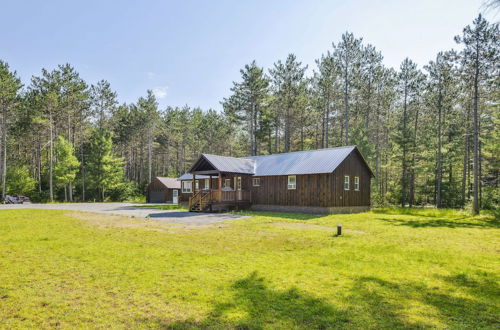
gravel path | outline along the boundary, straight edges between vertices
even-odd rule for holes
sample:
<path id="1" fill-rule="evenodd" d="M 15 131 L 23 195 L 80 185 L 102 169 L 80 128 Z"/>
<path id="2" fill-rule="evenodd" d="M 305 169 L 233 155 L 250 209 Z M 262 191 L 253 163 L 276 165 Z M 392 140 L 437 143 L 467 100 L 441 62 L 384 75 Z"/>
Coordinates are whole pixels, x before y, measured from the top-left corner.
<path id="1" fill-rule="evenodd" d="M 220 222 L 228 220 L 242 219 L 248 217 L 231 214 L 221 213 L 199 213 L 175 210 L 160 210 L 152 208 L 140 207 L 138 206 L 148 204 L 130 203 L 73 203 L 71 204 L 12 204 L 0 205 L 0 210 L 7 209 L 38 209 L 61 210 L 65 210 L 89 212 L 127 216 L 142 218 L 149 218 L 157 221 L 175 223 L 189 225 L 202 225 Z"/>

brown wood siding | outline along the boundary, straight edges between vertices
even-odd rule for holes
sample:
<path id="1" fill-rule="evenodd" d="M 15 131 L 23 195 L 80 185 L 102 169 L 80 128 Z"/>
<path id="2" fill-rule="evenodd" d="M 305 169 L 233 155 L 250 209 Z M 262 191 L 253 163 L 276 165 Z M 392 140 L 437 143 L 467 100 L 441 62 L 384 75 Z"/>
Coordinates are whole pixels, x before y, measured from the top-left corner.
<path id="1" fill-rule="evenodd" d="M 166 197 L 164 202 L 172 202 L 173 200 L 173 189 L 167 188 L 159 181 L 159 180 L 155 179 L 148 185 L 147 190 L 147 201 L 149 201 L 149 193 L 152 191 L 166 191 L 165 195 Z M 179 190 L 179 196 L 180 194 L 180 188 Z"/>
<path id="2" fill-rule="evenodd" d="M 252 187 L 252 204 L 277 205 L 304 206 L 327 207 L 358 206 L 370 206 L 370 173 L 357 152 L 352 152 L 344 161 L 333 173 L 301 175 L 296 175 L 296 189 L 292 190 L 288 189 L 288 176 L 266 176 L 260 177 L 260 187 Z M 344 175 L 350 175 L 350 190 L 344 190 Z M 360 177 L 360 191 L 354 191 L 354 176 Z"/>

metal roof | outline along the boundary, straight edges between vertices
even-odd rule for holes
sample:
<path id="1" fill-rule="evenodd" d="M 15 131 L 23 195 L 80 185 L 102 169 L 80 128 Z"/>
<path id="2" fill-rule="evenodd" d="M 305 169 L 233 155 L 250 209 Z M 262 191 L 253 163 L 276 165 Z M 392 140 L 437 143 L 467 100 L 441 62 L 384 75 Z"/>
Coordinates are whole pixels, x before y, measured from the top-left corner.
<path id="1" fill-rule="evenodd" d="M 165 187 L 173 189 L 180 189 L 180 183 L 175 178 L 163 177 L 156 177 L 156 179 L 160 181 Z"/>
<path id="2" fill-rule="evenodd" d="M 246 174 L 251 174 L 257 176 L 290 175 L 294 175 L 324 173 L 332 173 L 345 159 L 352 151 L 357 150 L 356 146 L 345 146 L 341 147 L 313 150 L 277 154 L 245 157 L 238 158 L 206 154 L 201 155 L 217 170 L 223 172 L 228 172 Z M 185 179 L 193 179 L 190 176 Z M 201 178 L 201 174 L 196 176 Z M 183 178 L 186 174 L 179 178 Z M 365 160 L 365 164 L 368 165 Z"/>
<path id="3" fill-rule="evenodd" d="M 193 174 L 188 173 L 184 173 L 184 174 L 180 176 L 180 177 L 176 179 L 177 181 L 186 180 L 192 180 L 193 178 Z M 197 174 L 196 177 L 196 179 L 206 179 L 210 178 L 209 176 L 205 175 L 201 175 Z M 215 176 L 211 176 L 214 178 L 218 177 L 216 174 Z"/>
<path id="4" fill-rule="evenodd" d="M 244 157 L 255 162 L 255 176 L 290 175 L 325 173 L 332 173 L 342 162 L 356 147 L 354 146 L 347 146 L 342 147 L 314 150 L 285 153 L 260 156 Z"/>
<path id="5" fill-rule="evenodd" d="M 255 170 L 255 163 L 253 160 L 242 158 L 229 157 L 216 155 L 206 154 L 202 154 L 208 162 L 218 170 L 222 172 L 228 172 L 244 174 L 254 174 Z"/>

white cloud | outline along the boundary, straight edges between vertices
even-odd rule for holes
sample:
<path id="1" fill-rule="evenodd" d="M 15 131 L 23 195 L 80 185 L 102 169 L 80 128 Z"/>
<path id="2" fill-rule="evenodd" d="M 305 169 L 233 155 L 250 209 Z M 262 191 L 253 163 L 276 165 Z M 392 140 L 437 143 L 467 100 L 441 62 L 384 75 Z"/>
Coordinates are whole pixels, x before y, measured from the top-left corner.
<path id="1" fill-rule="evenodd" d="M 156 73 L 152 72 L 146 72 L 147 78 L 151 80 L 155 78 L 157 75 Z"/>
<path id="2" fill-rule="evenodd" d="M 157 99 L 162 99 L 166 97 L 167 96 L 167 92 L 168 86 L 158 86 L 160 87 L 156 87 L 153 89 L 153 93 Z"/>

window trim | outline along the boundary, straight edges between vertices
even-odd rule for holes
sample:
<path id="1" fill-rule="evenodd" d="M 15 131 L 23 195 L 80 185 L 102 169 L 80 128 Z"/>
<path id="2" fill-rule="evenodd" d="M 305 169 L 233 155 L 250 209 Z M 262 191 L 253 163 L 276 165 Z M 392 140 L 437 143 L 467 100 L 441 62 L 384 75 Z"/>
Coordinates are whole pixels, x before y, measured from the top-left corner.
<path id="1" fill-rule="evenodd" d="M 354 179 L 354 190 L 356 191 L 360 191 L 360 180 L 359 176 L 355 176 Z"/>
<path id="2" fill-rule="evenodd" d="M 204 179 L 204 190 L 210 190 L 210 179 L 208 178 L 206 179 Z"/>
<path id="3" fill-rule="evenodd" d="M 289 175 L 287 178 L 287 189 L 290 190 L 296 190 L 297 182 L 296 175 Z M 291 181 L 291 177 L 292 178 L 294 179 L 294 183 L 292 185 Z"/>
<path id="4" fill-rule="evenodd" d="M 344 178 L 344 190 L 348 191 L 349 189 L 350 191 L 350 177 L 349 175 L 345 175 Z M 347 187 L 346 185 L 347 183 Z"/>
<path id="5" fill-rule="evenodd" d="M 255 187 L 259 187 L 260 185 L 260 178 L 252 178 L 252 186 Z"/>
<path id="6" fill-rule="evenodd" d="M 197 180 L 199 179 L 195 180 L 195 189 L 196 191 L 199 190 L 199 180 Z"/>
<path id="7" fill-rule="evenodd" d="M 184 193 L 192 193 L 192 181 L 182 181 L 181 192 Z M 189 184 L 189 189 L 186 189 L 185 186 L 187 184 Z"/>
<path id="8" fill-rule="evenodd" d="M 224 181 L 224 188 L 231 188 L 231 180 L 230 178 L 226 178 Z"/>

